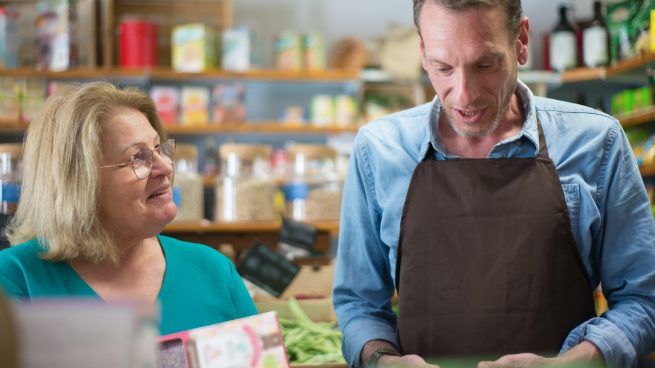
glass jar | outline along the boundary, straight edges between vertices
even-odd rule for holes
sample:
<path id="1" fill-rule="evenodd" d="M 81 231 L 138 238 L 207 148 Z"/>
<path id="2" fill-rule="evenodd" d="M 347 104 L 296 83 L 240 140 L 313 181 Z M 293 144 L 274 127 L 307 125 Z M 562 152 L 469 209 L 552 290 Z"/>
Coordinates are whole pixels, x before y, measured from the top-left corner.
<path id="1" fill-rule="evenodd" d="M 21 187 L 22 161 L 22 144 L 0 144 L 0 214 L 9 215 L 13 215 L 17 208 L 20 197 Z"/>
<path id="2" fill-rule="evenodd" d="M 173 185 L 173 198 L 177 208 L 177 214 L 174 222 L 195 221 L 200 221 L 203 219 L 204 205 L 204 190 L 202 178 L 198 171 L 198 151 L 195 145 L 191 144 L 177 144 L 175 156 L 175 173 Z"/>
<path id="3" fill-rule="evenodd" d="M 7 238 L 5 230 L 12 218 L 18 206 L 21 192 L 22 160 L 22 144 L 0 144 L 0 250 L 9 247 L 10 244 Z"/>
<path id="4" fill-rule="evenodd" d="M 224 144 L 220 147 L 221 171 L 216 187 L 216 200 L 215 215 L 216 221 L 228 222 L 251 221 L 273 221 L 279 219 L 274 207 L 274 199 L 277 188 L 276 183 L 271 175 L 270 158 L 272 150 L 271 146 L 265 145 L 235 144 Z"/>
<path id="5" fill-rule="evenodd" d="M 342 188 L 341 182 L 337 173 L 337 154 L 334 149 L 324 145 L 292 145 L 289 149 L 290 164 L 289 173 L 284 185 L 286 216 L 298 221 L 325 220 L 338 220 L 340 212 Z"/>

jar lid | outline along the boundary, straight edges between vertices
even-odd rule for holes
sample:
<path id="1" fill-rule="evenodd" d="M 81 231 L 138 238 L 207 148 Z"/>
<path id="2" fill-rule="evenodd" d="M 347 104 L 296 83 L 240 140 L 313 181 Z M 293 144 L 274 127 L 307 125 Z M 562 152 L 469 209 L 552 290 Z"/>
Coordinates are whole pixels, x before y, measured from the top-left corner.
<path id="1" fill-rule="evenodd" d="M 270 145 L 252 144 L 240 144 L 228 143 L 220 146 L 220 154 L 221 158 L 225 158 L 231 154 L 235 154 L 244 159 L 251 159 L 259 157 L 269 158 L 272 152 L 272 148 Z"/>
<path id="2" fill-rule="evenodd" d="M 176 144 L 175 151 L 175 158 L 185 159 L 196 160 L 198 155 L 198 150 L 195 144 Z"/>
<path id="3" fill-rule="evenodd" d="M 0 144 L 0 153 L 8 153 L 12 156 L 19 158 L 22 157 L 22 147 L 23 147 L 22 143 L 2 143 L 4 144 Z"/>
<path id="4" fill-rule="evenodd" d="M 337 153 L 335 149 L 326 145 L 308 144 L 297 144 L 289 147 L 288 152 L 292 158 L 298 155 L 302 155 L 308 158 L 313 158 L 317 159 L 324 158 L 336 159 Z"/>

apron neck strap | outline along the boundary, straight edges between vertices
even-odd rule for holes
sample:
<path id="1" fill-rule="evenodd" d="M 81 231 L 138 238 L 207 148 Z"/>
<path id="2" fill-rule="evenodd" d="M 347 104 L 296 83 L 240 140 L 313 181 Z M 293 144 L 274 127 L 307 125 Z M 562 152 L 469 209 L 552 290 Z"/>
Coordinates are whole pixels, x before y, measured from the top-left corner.
<path id="1" fill-rule="evenodd" d="M 545 140 L 545 136 L 544 135 L 542 126 L 538 117 L 537 118 L 537 123 L 539 142 L 539 152 L 537 156 L 537 157 L 541 158 L 545 158 L 548 159 L 549 155 Z"/>

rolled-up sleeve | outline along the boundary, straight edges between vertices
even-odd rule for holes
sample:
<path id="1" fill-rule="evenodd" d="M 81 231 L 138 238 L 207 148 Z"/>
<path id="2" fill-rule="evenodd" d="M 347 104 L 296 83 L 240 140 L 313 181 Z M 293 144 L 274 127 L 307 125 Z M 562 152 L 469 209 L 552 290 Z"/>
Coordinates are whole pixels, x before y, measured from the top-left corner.
<path id="1" fill-rule="evenodd" d="M 391 299 L 394 289 L 393 281 L 390 276 L 389 247 L 382 242 L 380 236 L 380 210 L 376 200 L 376 192 L 369 162 L 365 136 L 361 131 L 356 138 L 347 176 L 344 187 L 340 226 L 339 243 L 333 293 L 334 306 L 343 335 L 343 353 L 350 366 L 358 366 L 362 349 L 365 343 L 371 340 L 386 340 L 397 346 L 396 318 L 391 309 Z"/>
<path id="2" fill-rule="evenodd" d="M 603 293 L 608 300 L 609 310 L 601 316 L 590 320 L 573 330 L 565 341 L 562 351 L 566 351 L 585 339 L 598 347 L 608 367 L 637 367 L 639 357 L 643 357 L 655 349 L 655 222 L 643 182 L 628 142 L 618 125 L 608 135 L 601 163 L 602 167 L 597 198 L 603 221 L 594 237 L 593 251 L 596 270 L 600 276 Z"/>

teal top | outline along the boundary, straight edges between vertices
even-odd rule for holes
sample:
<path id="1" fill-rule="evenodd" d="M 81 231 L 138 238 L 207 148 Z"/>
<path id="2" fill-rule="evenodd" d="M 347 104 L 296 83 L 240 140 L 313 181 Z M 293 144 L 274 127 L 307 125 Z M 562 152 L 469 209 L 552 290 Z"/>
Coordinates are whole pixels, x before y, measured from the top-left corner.
<path id="1" fill-rule="evenodd" d="M 161 288 L 158 297 L 161 307 L 161 334 L 164 335 L 256 314 L 257 310 L 232 262 L 216 250 L 204 245 L 186 242 L 164 236 L 158 236 L 166 261 L 166 268 Z M 67 262 L 61 261 L 55 262 L 42 260 L 39 255 L 43 249 L 36 239 L 0 251 L 0 284 L 11 297 L 27 299 L 54 297 L 100 297 L 76 272 Z"/>

